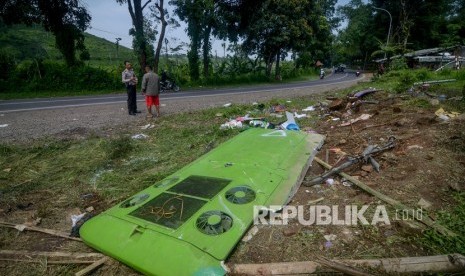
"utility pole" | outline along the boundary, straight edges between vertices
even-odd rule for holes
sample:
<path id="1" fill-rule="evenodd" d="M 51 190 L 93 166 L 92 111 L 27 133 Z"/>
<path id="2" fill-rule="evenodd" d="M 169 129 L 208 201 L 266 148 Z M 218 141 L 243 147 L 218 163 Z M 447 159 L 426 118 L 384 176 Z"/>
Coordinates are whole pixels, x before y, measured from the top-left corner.
<path id="1" fill-rule="evenodd" d="M 118 58 L 119 45 L 119 41 L 123 39 L 120 38 L 116 38 L 116 58 Z"/>
<path id="2" fill-rule="evenodd" d="M 391 30 L 392 22 L 392 17 L 391 13 L 387 10 L 382 8 L 374 7 L 373 8 L 373 9 L 380 10 L 387 12 L 390 18 L 390 21 L 388 33 L 386 45 L 386 47 L 388 47 Z M 386 52 L 385 50 L 384 59 L 386 59 Z"/>

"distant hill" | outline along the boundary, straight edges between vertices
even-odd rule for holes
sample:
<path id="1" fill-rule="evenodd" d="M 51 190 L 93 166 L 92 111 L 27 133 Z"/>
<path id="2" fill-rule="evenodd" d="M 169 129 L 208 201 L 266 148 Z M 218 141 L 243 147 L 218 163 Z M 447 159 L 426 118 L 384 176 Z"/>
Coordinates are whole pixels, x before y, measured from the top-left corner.
<path id="1" fill-rule="evenodd" d="M 0 50 L 5 50 L 14 55 L 17 62 L 24 60 L 38 58 L 56 60 L 63 60 L 61 53 L 55 47 L 55 39 L 52 33 L 46 31 L 39 25 L 30 26 L 18 25 L 12 26 L 0 26 Z M 90 54 L 90 59 L 89 64 L 106 67 L 107 66 L 120 65 L 124 60 L 129 59 L 134 60 L 134 55 L 133 50 L 120 45 L 117 53 L 115 43 L 93 35 L 85 33 L 85 44 Z"/>

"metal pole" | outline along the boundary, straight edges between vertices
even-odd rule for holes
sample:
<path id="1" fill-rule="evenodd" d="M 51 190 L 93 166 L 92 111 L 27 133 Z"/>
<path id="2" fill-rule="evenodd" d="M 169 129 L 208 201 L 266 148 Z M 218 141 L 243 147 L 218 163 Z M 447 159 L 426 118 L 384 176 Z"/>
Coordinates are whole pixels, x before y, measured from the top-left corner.
<path id="1" fill-rule="evenodd" d="M 390 35 L 391 31 L 392 21 L 392 17 L 389 11 L 385 9 L 381 8 L 373 7 L 373 9 L 380 10 L 387 12 L 390 18 L 390 23 L 388 33 L 386 47 L 388 46 L 389 42 Z M 386 59 L 386 53 L 385 51 L 384 59 Z"/>

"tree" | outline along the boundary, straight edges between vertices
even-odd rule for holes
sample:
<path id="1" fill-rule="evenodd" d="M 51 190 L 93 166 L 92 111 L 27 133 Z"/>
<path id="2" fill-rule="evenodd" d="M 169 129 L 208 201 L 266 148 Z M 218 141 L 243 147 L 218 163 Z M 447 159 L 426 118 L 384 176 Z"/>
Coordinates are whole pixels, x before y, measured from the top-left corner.
<path id="1" fill-rule="evenodd" d="M 372 6 L 386 9 L 391 13 L 393 25 L 392 28 L 393 32 L 392 39 L 392 43 L 403 45 L 409 45 L 409 48 L 416 49 L 423 49 L 437 47 L 445 41 L 448 35 L 448 31 L 447 27 L 449 22 L 454 0 L 404 0 L 399 2 L 399 0 L 372 0 Z M 385 30 L 389 23 L 389 18 L 387 14 L 381 12 L 375 15 L 375 25 L 378 30 Z"/>
<path id="2" fill-rule="evenodd" d="M 81 51 L 81 57 L 86 58 L 88 53 L 85 48 L 83 32 L 86 30 L 90 23 L 91 18 L 86 9 L 80 5 L 80 0 L 13 0 L 9 1 L 2 1 L 0 8 L 0 19 L 7 24 L 15 24 L 22 23 L 29 24 L 40 24 L 48 31 L 54 33 L 56 46 L 62 54 L 68 66 L 72 66 L 77 64 L 76 55 L 76 50 Z"/>
<path id="3" fill-rule="evenodd" d="M 154 71 L 156 72 L 158 71 L 160 55 L 163 46 L 163 42 L 165 39 L 166 26 L 171 25 L 175 27 L 179 27 L 178 22 L 172 18 L 170 18 L 167 9 L 164 8 L 164 0 L 159 0 L 151 9 L 153 15 L 161 25 L 161 31 L 158 40 L 157 47 L 155 51 L 154 64 Z M 167 44 L 167 41 L 164 43 Z M 167 55 L 167 50 L 166 53 Z"/>
<path id="4" fill-rule="evenodd" d="M 329 28 L 325 17 L 320 15 L 320 11 L 314 1 L 304 0 L 285 1 L 273 0 L 261 1 L 261 6 L 252 13 L 248 15 L 248 26 L 243 30 L 242 34 L 244 38 L 244 47 L 252 54 L 256 54 L 262 57 L 266 64 L 266 75 L 270 77 L 272 67 L 275 59 L 277 63 L 275 74 L 278 79 L 280 73 L 279 63 L 282 53 L 290 51 L 302 51 L 310 46 L 318 40 L 319 35 L 324 36 L 329 34 Z M 323 35 L 325 29 L 327 33 Z"/>
<path id="5" fill-rule="evenodd" d="M 279 78 L 280 71 L 279 62 L 283 56 L 290 51 L 302 53 L 309 52 L 315 55 L 323 56 L 329 52 L 331 40 L 331 26 L 335 24 L 330 17 L 334 12 L 335 0 L 290 0 L 286 1 L 272 0 L 257 1 L 223 0 L 218 3 L 221 13 L 221 20 L 230 40 L 237 41 L 239 37 L 243 39 L 243 47 L 249 55 L 256 55 L 262 58 L 266 64 L 265 74 L 270 77 L 273 65 L 276 60 L 276 68 L 275 75 Z"/>
<path id="6" fill-rule="evenodd" d="M 448 46 L 455 45 L 465 45 L 465 2 L 461 0 L 454 0 L 451 7 L 450 14 L 450 19 L 447 26 L 447 33 L 444 44 Z"/>
<path id="7" fill-rule="evenodd" d="M 122 5 L 127 4 L 130 15 L 132 20 L 133 27 L 130 31 L 130 33 L 133 37 L 133 46 L 139 57 L 139 62 L 142 72 L 147 64 L 147 57 L 148 47 L 146 30 L 145 30 L 148 24 L 144 17 L 143 11 L 152 0 L 147 0 L 143 5 L 141 0 L 116 0 L 116 2 Z"/>
<path id="8" fill-rule="evenodd" d="M 190 39 L 190 48 L 187 54 L 188 58 L 189 66 L 189 73 L 192 80 L 198 80 L 200 76 L 199 65 L 200 58 L 199 55 L 199 51 L 201 46 L 202 32 L 203 27 L 202 24 L 203 19 L 202 18 L 204 10 L 203 4 L 203 0 L 173 0 L 169 3 L 175 6 L 175 12 L 181 20 L 187 22 L 187 33 Z"/>
<path id="9" fill-rule="evenodd" d="M 344 29 L 339 31 L 336 42 L 334 45 L 336 55 L 339 59 L 339 62 L 350 63 L 355 63 L 364 67 L 370 58 L 372 53 L 378 49 L 378 41 L 376 37 L 377 33 L 373 15 L 373 10 L 369 4 L 365 4 L 362 0 L 352 0 L 346 5 L 338 8 L 338 13 L 341 18 L 347 20 L 347 27 Z M 382 30 L 384 35 L 387 33 L 382 28 Z"/>

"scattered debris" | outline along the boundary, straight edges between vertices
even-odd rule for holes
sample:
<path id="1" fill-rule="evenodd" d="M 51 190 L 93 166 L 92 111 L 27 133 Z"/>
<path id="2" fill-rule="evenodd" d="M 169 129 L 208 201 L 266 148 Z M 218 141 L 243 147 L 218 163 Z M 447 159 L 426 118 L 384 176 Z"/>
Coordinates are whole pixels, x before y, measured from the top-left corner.
<path id="1" fill-rule="evenodd" d="M 370 88 L 354 93 L 353 94 L 348 96 L 350 98 L 348 99 L 356 100 L 365 96 L 383 90 L 379 90 L 374 88 Z"/>
<path id="2" fill-rule="evenodd" d="M 86 213 L 75 216 L 73 221 L 73 217 L 72 216 L 73 225 L 70 234 L 71 237 L 80 237 L 79 230 L 84 223 L 88 220 L 94 216 L 89 212 L 86 212 Z"/>
<path id="3" fill-rule="evenodd" d="M 412 209 L 398 201 L 391 198 L 369 187 L 360 181 L 351 176 L 347 174 L 342 172 L 338 172 L 338 174 L 350 181 L 357 186 L 366 192 L 377 197 L 387 203 L 393 206 L 398 209 L 403 210 L 412 210 Z M 421 223 L 434 229 L 440 233 L 446 236 L 455 237 L 458 235 L 445 227 L 437 223 L 427 216 L 422 216 L 421 218 L 415 217 L 414 218 Z M 314 160 L 321 165 L 327 169 L 332 170 L 332 166 L 326 163 L 322 160 L 315 156 Z"/>
<path id="4" fill-rule="evenodd" d="M 350 187 L 352 186 L 352 183 L 344 178 L 343 177 L 341 181 L 343 186 Z"/>
<path id="5" fill-rule="evenodd" d="M 287 228 L 283 230 L 283 234 L 285 237 L 289 237 L 294 235 L 298 233 L 299 233 L 300 229 L 301 228 L 297 226 L 294 226 Z"/>
<path id="6" fill-rule="evenodd" d="M 250 126 L 255 127 L 265 128 L 269 129 L 273 129 L 275 128 L 274 124 L 272 124 L 268 122 L 260 120 L 251 120 L 249 123 Z"/>
<path id="7" fill-rule="evenodd" d="M 220 126 L 220 129 L 227 129 L 242 128 L 243 126 L 242 122 L 235 120 L 230 120 L 229 122 L 225 123 Z"/>
<path id="8" fill-rule="evenodd" d="M 85 215 L 87 213 L 81 213 L 83 214 L 76 215 L 72 215 L 71 218 L 72 223 L 72 227 L 75 227 L 78 221 L 82 219 Z"/>
<path id="9" fill-rule="evenodd" d="M 0 124 L 0 128 L 3 128 L 8 127 L 8 124 Z"/>
<path id="10" fill-rule="evenodd" d="M 135 139 L 147 139 L 149 136 L 145 134 L 137 134 L 135 135 L 134 135 L 130 138 Z"/>
<path id="11" fill-rule="evenodd" d="M 337 236 L 334 234 L 327 234 L 329 235 L 324 235 L 325 241 L 326 239 L 325 245 L 324 243 L 325 248 L 329 248 L 332 247 L 332 241 L 336 240 Z"/>
<path id="12" fill-rule="evenodd" d="M 443 108 L 439 108 L 439 109 L 435 111 L 435 115 L 439 118 L 444 121 L 447 121 L 460 115 L 460 113 L 456 112 L 446 112 Z"/>
<path id="13" fill-rule="evenodd" d="M 325 180 L 325 183 L 330 186 L 334 184 L 335 183 L 334 179 L 330 178 L 329 178 Z"/>
<path id="14" fill-rule="evenodd" d="M 360 116 L 345 123 L 340 124 L 340 126 L 348 126 L 353 124 L 361 120 L 367 120 L 373 116 L 369 114 L 363 114 L 361 115 Z"/>
<path id="15" fill-rule="evenodd" d="M 315 178 L 308 182 L 303 183 L 306 186 L 310 186 L 321 183 L 323 181 L 324 181 L 332 175 L 340 173 L 343 170 L 353 165 L 363 161 L 366 163 L 370 163 L 378 173 L 380 169 L 378 162 L 372 157 L 375 155 L 383 151 L 394 148 L 395 144 L 395 137 L 391 136 L 388 141 L 384 146 L 372 145 L 368 145 L 361 155 L 354 157 L 349 157 L 347 161 L 337 167 L 335 167 L 330 170 L 322 175 Z"/>
<path id="16" fill-rule="evenodd" d="M 7 172 L 7 173 L 11 171 L 13 169 L 9 168 L 5 168 L 4 170 L 3 168 L 3 172 Z"/>
<path id="17" fill-rule="evenodd" d="M 300 129 L 296 122 L 295 121 L 294 117 L 292 113 L 286 111 L 286 113 L 287 121 L 281 124 L 282 129 L 293 130 L 299 131 Z"/>
<path id="18" fill-rule="evenodd" d="M 246 242 L 250 241 L 253 237 L 254 236 L 258 233 L 259 230 L 257 226 L 253 226 L 242 239 L 242 242 Z"/>
<path id="19" fill-rule="evenodd" d="M 308 205 L 311 205 L 319 202 L 324 200 L 324 197 L 320 197 L 320 198 L 313 200 L 307 202 Z"/>
<path id="20" fill-rule="evenodd" d="M 294 112 L 294 117 L 298 119 L 307 117 L 307 114 L 299 114 L 296 112 Z"/>
<path id="21" fill-rule="evenodd" d="M 419 145 L 411 145 L 407 147 L 407 150 L 418 149 L 423 149 L 423 147 Z"/>
<path id="22" fill-rule="evenodd" d="M 278 105 L 280 104 L 273 106 L 270 108 L 270 112 L 273 113 L 285 112 L 286 111 L 286 107 L 283 105 Z"/>
<path id="23" fill-rule="evenodd" d="M 418 205 L 422 208 L 427 209 L 429 209 L 432 205 L 431 203 L 423 198 L 420 198 L 420 199 L 417 204 Z"/>
<path id="24" fill-rule="evenodd" d="M 305 112 L 314 111 L 316 110 L 314 106 L 309 106 L 301 110 Z"/>
<path id="25" fill-rule="evenodd" d="M 222 106 L 224 107 L 229 107 L 233 104 L 231 103 L 227 103 Z"/>
<path id="26" fill-rule="evenodd" d="M 155 127 L 156 126 L 152 124 L 148 124 L 141 127 L 142 130 L 150 129 Z"/>
<path id="27" fill-rule="evenodd" d="M 332 101 L 329 106 L 329 109 L 335 111 L 333 110 L 338 110 L 342 108 L 344 105 L 344 101 L 341 99 L 336 99 Z"/>

